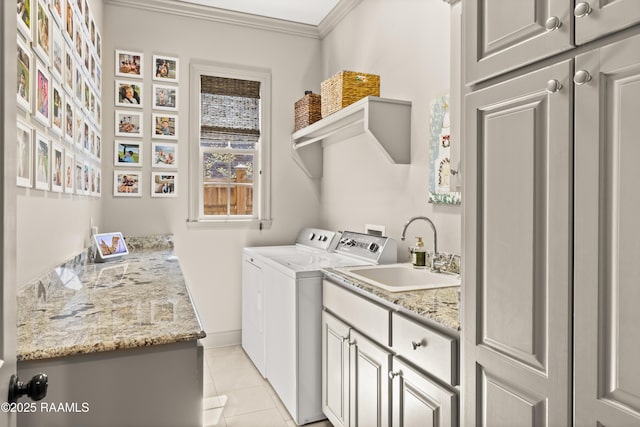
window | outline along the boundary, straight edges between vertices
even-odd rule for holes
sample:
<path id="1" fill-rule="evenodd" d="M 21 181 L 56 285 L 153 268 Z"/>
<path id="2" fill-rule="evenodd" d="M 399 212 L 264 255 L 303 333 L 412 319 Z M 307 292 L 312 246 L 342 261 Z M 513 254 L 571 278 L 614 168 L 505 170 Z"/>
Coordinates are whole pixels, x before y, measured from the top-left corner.
<path id="1" fill-rule="evenodd" d="M 190 195 L 190 223 L 209 224 L 225 224 L 270 226 L 269 182 L 270 88 L 270 71 L 261 69 L 242 68 L 218 64 L 191 64 L 190 172 L 191 176 Z"/>

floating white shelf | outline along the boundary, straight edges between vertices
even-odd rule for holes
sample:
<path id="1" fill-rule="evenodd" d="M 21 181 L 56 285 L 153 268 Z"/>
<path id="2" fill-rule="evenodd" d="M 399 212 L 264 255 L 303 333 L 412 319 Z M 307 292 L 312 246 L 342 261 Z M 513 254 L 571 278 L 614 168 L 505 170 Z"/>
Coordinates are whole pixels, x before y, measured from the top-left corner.
<path id="1" fill-rule="evenodd" d="M 334 140 L 344 140 L 363 133 L 370 135 L 386 156 L 391 163 L 410 164 L 411 136 L 411 102 L 369 96 L 350 105 L 335 113 L 292 134 L 292 155 L 301 168 L 312 178 L 321 178 L 323 169 L 322 141 L 330 137 Z"/>

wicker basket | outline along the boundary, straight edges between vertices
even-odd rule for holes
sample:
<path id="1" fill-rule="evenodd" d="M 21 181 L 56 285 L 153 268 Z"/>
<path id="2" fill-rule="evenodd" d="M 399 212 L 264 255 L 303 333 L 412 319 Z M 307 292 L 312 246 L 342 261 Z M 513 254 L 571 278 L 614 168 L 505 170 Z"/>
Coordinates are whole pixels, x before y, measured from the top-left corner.
<path id="1" fill-rule="evenodd" d="M 321 83 L 322 117 L 326 117 L 335 112 L 367 96 L 380 96 L 380 76 L 350 71 L 342 71 Z"/>
<path id="2" fill-rule="evenodd" d="M 322 118 L 321 111 L 321 96 L 318 94 L 314 94 L 310 91 L 305 91 L 305 96 L 301 99 L 295 102 L 295 132 L 313 123 L 318 121 Z"/>

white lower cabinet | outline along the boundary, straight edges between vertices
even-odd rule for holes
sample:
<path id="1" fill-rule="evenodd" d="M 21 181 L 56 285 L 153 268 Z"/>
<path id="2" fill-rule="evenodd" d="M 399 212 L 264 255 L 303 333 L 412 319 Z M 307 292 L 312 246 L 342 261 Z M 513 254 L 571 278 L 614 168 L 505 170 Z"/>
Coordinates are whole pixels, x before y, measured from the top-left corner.
<path id="1" fill-rule="evenodd" d="M 458 425 L 458 393 L 456 386 L 458 364 L 457 337 L 444 334 L 414 320 L 407 320 L 405 316 L 329 281 L 324 281 L 324 310 L 322 316 L 322 404 L 323 412 L 335 427 L 418 427 L 433 426 L 446 427 Z M 372 318 L 363 322 L 362 311 L 367 311 Z M 375 332 L 375 339 L 364 331 Z M 429 356 L 432 344 L 436 350 Z M 407 349 L 402 344 L 409 338 Z M 432 366 L 436 372 L 429 372 Z M 444 376 L 442 366 L 446 367 Z"/>

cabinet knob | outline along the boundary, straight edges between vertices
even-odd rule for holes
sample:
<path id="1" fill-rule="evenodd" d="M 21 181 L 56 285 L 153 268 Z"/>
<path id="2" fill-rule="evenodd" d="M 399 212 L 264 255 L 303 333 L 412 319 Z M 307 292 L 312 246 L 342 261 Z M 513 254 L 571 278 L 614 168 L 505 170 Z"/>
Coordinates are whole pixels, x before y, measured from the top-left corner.
<path id="1" fill-rule="evenodd" d="M 354 341 L 350 341 L 348 344 L 350 345 L 348 346 L 353 346 L 357 344 L 355 340 Z"/>
<path id="2" fill-rule="evenodd" d="M 592 77 L 591 76 L 588 71 L 584 70 L 578 70 L 574 75 L 574 76 L 573 80 L 576 85 L 582 85 L 590 81 Z"/>
<path id="3" fill-rule="evenodd" d="M 592 12 L 592 9 L 589 3 L 585 2 L 581 2 L 577 4 L 576 5 L 574 9 L 574 16 L 578 18 L 584 17 L 588 15 Z"/>
<path id="4" fill-rule="evenodd" d="M 48 378 L 46 374 L 40 373 L 31 378 L 27 383 L 22 383 L 16 375 L 11 375 L 8 396 L 8 403 L 16 403 L 18 398 L 24 395 L 29 396 L 34 401 L 38 401 L 44 398 L 47 394 L 48 382 Z"/>
<path id="5" fill-rule="evenodd" d="M 545 23 L 545 27 L 547 31 L 553 31 L 561 27 L 562 26 L 562 22 L 559 18 L 555 16 L 552 16 L 547 19 Z"/>
<path id="6" fill-rule="evenodd" d="M 426 341 L 424 340 L 422 340 L 418 342 L 416 341 L 412 341 L 412 346 L 413 350 L 415 350 L 419 347 L 426 346 Z"/>
<path id="7" fill-rule="evenodd" d="M 563 87 L 561 83 L 557 80 L 556 79 L 552 79 L 547 82 L 546 89 L 548 93 L 555 93 L 559 91 Z"/>
<path id="8" fill-rule="evenodd" d="M 390 371 L 388 375 L 390 380 L 392 380 L 396 377 L 398 376 L 402 376 L 402 375 L 401 371 Z"/>

